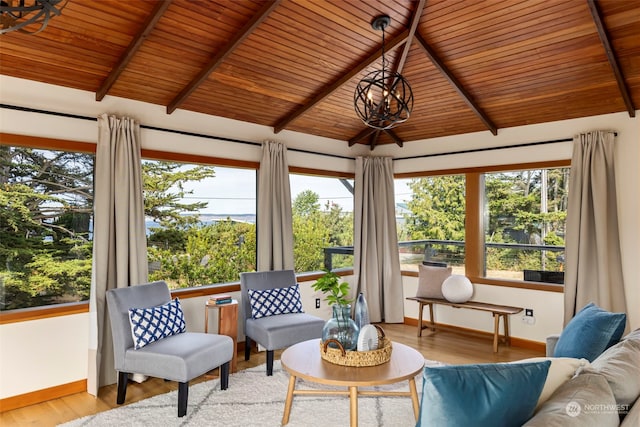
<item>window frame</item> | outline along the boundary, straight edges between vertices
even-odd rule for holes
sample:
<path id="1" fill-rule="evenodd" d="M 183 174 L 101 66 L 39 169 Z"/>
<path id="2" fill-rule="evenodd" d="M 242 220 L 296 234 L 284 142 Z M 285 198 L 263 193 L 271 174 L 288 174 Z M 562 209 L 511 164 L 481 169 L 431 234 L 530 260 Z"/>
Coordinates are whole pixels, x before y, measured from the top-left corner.
<path id="1" fill-rule="evenodd" d="M 564 293 L 564 285 L 514 280 L 499 279 L 483 277 L 484 253 L 483 215 L 484 203 L 484 174 L 492 172 L 506 172 L 533 169 L 543 169 L 571 167 L 571 159 L 563 159 L 551 161 L 519 163 L 481 167 L 449 169 L 394 174 L 394 179 L 417 178 L 436 176 L 465 174 L 466 207 L 465 231 L 465 261 L 466 275 L 473 283 L 516 288 Z M 417 275 L 417 273 L 406 271 L 405 275 Z"/>
<path id="2" fill-rule="evenodd" d="M 289 175 L 291 180 L 291 175 L 299 175 L 323 178 L 338 179 L 346 179 L 355 180 L 355 174 L 346 172 L 328 171 L 316 169 L 293 167 L 289 166 Z M 341 271 L 353 271 L 353 265 L 348 267 L 342 267 L 332 268 L 332 270 Z M 298 272 L 298 274 L 314 274 L 323 270 L 318 270 L 314 271 L 310 271 Z M 355 195 L 353 193 L 352 198 L 353 204 L 352 206 L 355 210 Z M 292 196 L 292 208 L 295 197 Z M 323 266 L 323 268 L 326 268 L 326 258 Z M 294 229 L 294 242 L 296 237 Z M 353 210 L 351 212 L 353 215 Z M 294 246 L 295 248 L 295 241 Z"/>

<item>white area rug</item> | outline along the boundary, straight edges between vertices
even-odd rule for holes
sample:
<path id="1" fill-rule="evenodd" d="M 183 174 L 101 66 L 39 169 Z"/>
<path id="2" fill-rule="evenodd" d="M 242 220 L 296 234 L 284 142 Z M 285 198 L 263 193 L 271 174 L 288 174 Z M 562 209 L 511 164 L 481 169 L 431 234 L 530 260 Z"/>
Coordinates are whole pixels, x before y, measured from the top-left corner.
<path id="1" fill-rule="evenodd" d="M 289 376 L 282 368 L 279 361 L 275 361 L 273 377 L 267 377 L 264 365 L 241 371 L 230 376 L 228 389 L 221 392 L 218 379 L 192 385 L 189 390 L 187 416 L 177 418 L 177 390 L 63 424 L 64 427 L 96 426 L 229 426 L 280 426 L 283 413 Z M 336 427 L 349 425 L 349 400 L 347 396 L 325 396 L 303 395 L 294 397 L 288 427 Z M 361 395 L 358 399 L 359 426 L 399 427 L 416 425 L 410 398 L 398 396 L 382 397 Z M 392 385 L 372 388 L 376 390 L 387 390 L 408 391 L 408 381 Z M 299 379 L 296 388 L 323 389 L 327 387 Z M 418 392 L 421 396 L 422 375 L 417 375 L 416 382 Z M 440 362 L 424 361 L 428 366 L 440 365 Z"/>

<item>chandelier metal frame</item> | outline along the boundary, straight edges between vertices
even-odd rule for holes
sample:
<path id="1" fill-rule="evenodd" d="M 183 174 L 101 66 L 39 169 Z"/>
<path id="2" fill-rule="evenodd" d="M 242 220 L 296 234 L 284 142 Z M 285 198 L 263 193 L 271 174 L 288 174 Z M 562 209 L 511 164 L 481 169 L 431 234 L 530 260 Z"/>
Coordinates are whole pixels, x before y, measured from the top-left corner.
<path id="1" fill-rule="evenodd" d="M 68 0 L 0 0 L 0 34 L 4 34 L 13 31 L 18 31 L 30 34 L 35 34 L 44 30 L 47 26 L 50 18 L 61 14 L 62 9 L 66 6 Z M 33 24 L 41 24 L 37 30 L 31 31 L 24 28 Z"/>
<path id="2" fill-rule="evenodd" d="M 354 95 L 354 107 L 357 114 L 365 125 L 380 130 L 390 129 L 408 120 L 413 108 L 413 95 L 411 87 L 407 81 L 401 74 L 388 70 L 388 65 L 385 55 L 385 28 L 392 22 L 388 15 L 375 17 L 371 24 L 373 29 L 382 31 L 382 68 L 369 73 L 357 84 Z"/>

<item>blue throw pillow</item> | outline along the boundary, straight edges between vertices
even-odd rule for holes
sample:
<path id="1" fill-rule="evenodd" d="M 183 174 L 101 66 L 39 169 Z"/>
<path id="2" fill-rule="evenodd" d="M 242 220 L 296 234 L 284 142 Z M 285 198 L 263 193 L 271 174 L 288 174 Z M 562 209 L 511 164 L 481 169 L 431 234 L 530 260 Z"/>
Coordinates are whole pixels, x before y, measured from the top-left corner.
<path id="1" fill-rule="evenodd" d="M 551 361 L 511 364 L 502 363 L 467 365 L 455 365 L 435 367 L 425 367 L 423 374 L 423 391 L 418 426 L 431 427 L 503 427 L 520 426 L 532 417 L 539 397 L 543 388 Z"/>
<path id="2" fill-rule="evenodd" d="M 129 309 L 129 318 L 131 326 L 133 340 L 135 349 L 139 349 L 157 340 L 173 335 L 184 332 L 186 327 L 183 311 L 178 298 L 163 305 L 147 308 L 133 308 Z"/>
<path id="3" fill-rule="evenodd" d="M 263 290 L 249 289 L 248 294 L 250 302 L 252 318 L 257 319 L 264 317 L 283 314 L 294 313 L 304 313 L 300 297 L 299 288 L 298 284 L 293 286 L 282 288 L 275 288 Z"/>
<path id="4" fill-rule="evenodd" d="M 626 313 L 611 313 L 599 307 L 593 303 L 589 303 L 574 316 L 563 330 L 557 342 L 554 352 L 554 357 L 564 357 L 585 358 L 591 362 L 608 348 L 619 341 L 624 331 L 626 323 Z"/>

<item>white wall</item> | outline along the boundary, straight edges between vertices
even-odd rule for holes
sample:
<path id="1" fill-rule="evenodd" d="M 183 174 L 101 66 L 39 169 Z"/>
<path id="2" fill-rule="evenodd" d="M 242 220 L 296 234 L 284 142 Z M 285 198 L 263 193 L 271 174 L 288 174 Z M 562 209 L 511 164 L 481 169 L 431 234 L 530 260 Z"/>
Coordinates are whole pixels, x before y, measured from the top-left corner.
<path id="1" fill-rule="evenodd" d="M 547 335 L 561 332 L 563 320 L 563 293 L 538 291 L 534 290 L 474 284 L 474 294 L 471 300 L 534 309 L 535 325 L 525 324 L 522 320 L 523 313 L 516 315 L 510 316 L 510 336 L 532 341 L 544 342 Z M 435 321 L 439 323 L 493 333 L 494 323 L 491 313 L 443 306 L 435 306 Z M 418 277 L 403 276 L 405 296 L 414 296 L 418 286 Z M 404 300 L 405 317 L 417 319 L 419 314 L 417 302 Z M 429 310 L 425 307 L 422 320 L 429 320 Z M 500 322 L 501 334 L 503 331 L 502 321 Z"/>
<path id="2" fill-rule="evenodd" d="M 600 116 L 500 130 L 497 137 L 485 132 L 408 143 L 401 149 L 394 145 L 377 147 L 373 154 L 401 157 L 482 147 L 507 145 L 572 137 L 576 133 L 597 129 L 612 129 L 617 131 L 617 170 L 619 194 L 618 201 L 624 276 L 631 328 L 640 328 L 640 265 L 637 254 L 640 236 L 638 200 L 640 195 L 638 165 L 640 161 L 640 118 L 630 119 L 625 112 Z M 274 135 L 271 128 L 179 110 L 167 116 L 163 107 L 107 96 L 102 103 L 95 102 L 93 93 L 58 87 L 0 75 L 0 101 L 6 104 L 94 117 L 103 112 L 134 116 L 147 125 L 259 142 L 270 138 L 286 143 L 288 147 L 354 157 L 370 154 L 369 148 L 358 145 L 349 148 L 347 143 L 286 131 Z M 67 383 L 86 377 L 88 336 L 88 315 L 74 315 L 59 318 L 0 325 L 0 398 Z M 561 294 L 480 285 L 476 285 L 477 299 L 533 308 L 538 321 L 533 327 L 512 321 L 513 336 L 541 342 L 547 334 L 561 330 L 562 306 Z M 396 173 L 417 171 L 571 158 L 571 143 L 561 143 L 530 148 L 501 150 L 482 153 L 395 161 Z M 95 142 L 97 131 L 97 122 L 0 109 L 0 132 Z M 144 148 L 247 160 L 259 160 L 260 147 L 145 130 L 142 134 Z M 354 172 L 354 161 L 292 152 L 288 162 L 293 166 L 349 172 Z M 466 310 L 453 313 L 437 309 L 438 321 L 469 328 L 487 330 L 487 320 L 478 316 L 483 314 Z M 204 327 L 204 298 L 184 300 L 188 323 L 194 328 Z M 313 304 L 317 295 L 303 285 L 304 308 L 326 319 L 331 314 L 325 304 L 317 312 Z M 404 277 L 405 293 L 415 292 L 415 279 Z M 417 306 L 405 305 L 405 316 L 417 317 Z M 43 343 L 50 343 L 48 352 L 42 353 Z"/>
<path id="3" fill-rule="evenodd" d="M 38 390 L 87 379 L 87 355 L 89 332 L 88 314 L 84 313 L 45 319 L 0 325 L 0 399 Z"/>

